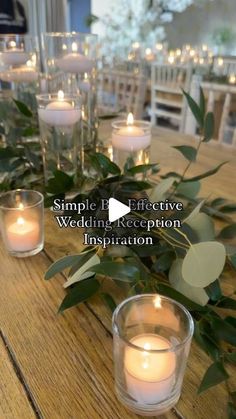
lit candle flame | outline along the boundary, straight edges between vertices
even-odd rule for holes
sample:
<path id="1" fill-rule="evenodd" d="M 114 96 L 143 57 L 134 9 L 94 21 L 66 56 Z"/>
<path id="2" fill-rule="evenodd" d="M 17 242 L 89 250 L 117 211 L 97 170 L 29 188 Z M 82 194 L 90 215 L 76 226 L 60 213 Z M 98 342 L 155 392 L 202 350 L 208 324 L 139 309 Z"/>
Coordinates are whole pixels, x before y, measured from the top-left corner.
<path id="1" fill-rule="evenodd" d="M 33 67 L 33 62 L 30 60 L 29 59 L 26 63 L 26 66 L 30 68 Z"/>
<path id="2" fill-rule="evenodd" d="M 65 44 L 62 45 L 62 50 L 67 50 L 67 45 Z"/>
<path id="3" fill-rule="evenodd" d="M 235 84 L 236 80 L 236 76 L 233 74 L 231 74 L 229 78 L 229 83 L 231 84 Z"/>
<path id="4" fill-rule="evenodd" d="M 20 216 L 17 220 L 17 224 L 20 226 L 24 225 L 24 219 L 21 217 Z"/>
<path id="5" fill-rule="evenodd" d="M 64 92 L 61 90 L 59 90 L 58 93 L 58 100 L 63 101 L 64 99 Z"/>
<path id="6" fill-rule="evenodd" d="M 134 49 L 138 49 L 140 46 L 139 42 L 134 42 L 132 45 L 132 46 Z"/>
<path id="7" fill-rule="evenodd" d="M 24 209 L 24 207 L 23 203 L 19 203 L 19 209 L 22 210 Z"/>
<path id="8" fill-rule="evenodd" d="M 127 121 L 127 125 L 133 125 L 134 121 L 134 118 L 132 113 L 131 112 L 128 114 Z"/>
<path id="9" fill-rule="evenodd" d="M 159 51 L 163 50 L 163 44 L 159 43 L 156 44 L 156 49 Z"/>
<path id="10" fill-rule="evenodd" d="M 155 308 L 161 308 L 162 306 L 161 301 L 161 297 L 158 295 L 157 295 L 154 300 L 154 304 Z"/>
<path id="11" fill-rule="evenodd" d="M 218 58 L 218 66 L 223 66 L 224 62 L 223 58 L 219 57 L 221 58 Z"/>
<path id="12" fill-rule="evenodd" d="M 12 40 L 12 41 L 9 42 L 10 49 L 11 48 L 15 48 L 16 46 L 16 42 Z"/>
<path id="13" fill-rule="evenodd" d="M 145 53 L 147 55 L 151 55 L 152 53 L 152 52 L 151 48 L 146 48 Z"/>
<path id="14" fill-rule="evenodd" d="M 77 52 L 78 50 L 78 46 L 76 42 L 72 42 L 72 47 L 71 45 L 72 51 L 73 52 Z"/>
<path id="15" fill-rule="evenodd" d="M 88 80 L 88 74 L 86 73 L 84 73 L 84 80 Z"/>

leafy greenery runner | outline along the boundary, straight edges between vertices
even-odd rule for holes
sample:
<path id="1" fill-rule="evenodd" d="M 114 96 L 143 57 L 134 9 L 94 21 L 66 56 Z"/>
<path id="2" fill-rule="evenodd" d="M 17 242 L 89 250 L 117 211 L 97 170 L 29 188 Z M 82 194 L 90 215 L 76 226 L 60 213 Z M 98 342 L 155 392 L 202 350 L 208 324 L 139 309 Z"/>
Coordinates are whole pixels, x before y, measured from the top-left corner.
<path id="1" fill-rule="evenodd" d="M 45 275 L 47 281 L 58 273 L 68 269 L 68 280 L 64 285 L 67 293 L 59 308 L 60 312 L 83 302 L 97 293 L 113 312 L 116 305 L 116 286 L 121 287 L 125 296 L 141 293 L 155 292 L 171 297 L 183 304 L 190 310 L 195 322 L 195 340 L 209 356 L 212 362 L 202 379 L 199 389 L 200 393 L 221 382 L 225 381 L 229 395 L 228 418 L 236 418 L 236 393 L 231 387 L 227 364 L 236 364 L 236 318 L 230 315 L 223 317 L 222 309 L 236 310 L 236 301 L 232 295 L 224 295 L 222 288 L 222 279 L 227 275 L 235 276 L 236 266 L 236 247 L 228 246 L 228 240 L 236 237 L 236 225 L 229 215 L 236 211 L 236 204 L 227 202 L 224 198 L 218 198 L 211 201 L 198 199 L 201 180 L 215 174 L 225 162 L 206 172 L 194 177 L 187 177 L 192 164 L 196 161 L 201 143 L 210 141 L 214 132 L 214 118 L 212 112 L 206 113 L 204 95 L 202 91 L 199 105 L 185 92 L 186 99 L 199 126 L 200 139 L 196 139 L 197 147 L 185 146 L 174 147 L 188 160 L 185 170 L 182 174 L 171 172 L 161 178 L 158 184 L 140 180 L 140 176 L 146 179 L 160 170 L 157 164 L 143 165 L 130 168 L 126 167 L 122 170 L 103 154 L 95 153 L 89 156 L 93 170 L 90 178 L 82 178 L 80 192 L 74 195 L 73 201 L 80 202 L 87 198 L 92 202 L 112 196 L 126 203 L 128 198 L 148 197 L 152 202 L 168 199 L 183 201 L 185 209 L 182 214 L 182 229 L 161 229 L 151 230 L 154 246 L 113 246 L 103 249 L 99 246 L 85 248 L 79 255 L 66 256 L 52 264 Z M 30 175 L 36 177 L 31 181 L 31 186 L 40 184 L 41 168 L 36 168 L 35 161 L 22 151 L 21 145 L 18 149 L 8 145 L 0 150 L 0 162 L 4 164 L 4 172 L 8 171 L 1 185 L 2 190 L 24 184 L 28 185 Z M 55 198 L 65 198 L 67 193 L 78 189 L 73 178 L 60 171 L 56 171 L 46 188 L 46 202 L 49 207 Z M 213 218 L 218 218 L 227 225 L 216 235 Z M 149 220 L 150 215 L 147 211 L 131 213 L 132 216 Z M 15 104 L 26 119 L 32 117 L 21 103 Z M 109 280 L 114 282 L 114 293 L 107 292 L 105 283 Z M 104 236 L 104 230 L 96 229 L 88 232 Z M 24 163 L 24 169 L 20 176 L 16 177 L 15 172 Z M 78 214 L 70 213 L 77 220 Z M 175 218 L 174 212 L 167 216 Z"/>

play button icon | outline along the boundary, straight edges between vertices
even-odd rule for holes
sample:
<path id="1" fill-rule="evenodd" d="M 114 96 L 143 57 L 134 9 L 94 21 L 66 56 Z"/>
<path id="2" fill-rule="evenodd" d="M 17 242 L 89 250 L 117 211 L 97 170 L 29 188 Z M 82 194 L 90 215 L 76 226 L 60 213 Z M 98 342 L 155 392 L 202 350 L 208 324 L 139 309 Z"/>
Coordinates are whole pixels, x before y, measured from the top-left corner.
<path id="1" fill-rule="evenodd" d="M 114 198 L 110 198 L 109 201 L 109 211 L 108 215 L 110 223 L 111 222 L 113 222 L 122 217 L 126 215 L 131 212 L 131 211 L 130 207 L 122 203 L 116 199 Z"/>

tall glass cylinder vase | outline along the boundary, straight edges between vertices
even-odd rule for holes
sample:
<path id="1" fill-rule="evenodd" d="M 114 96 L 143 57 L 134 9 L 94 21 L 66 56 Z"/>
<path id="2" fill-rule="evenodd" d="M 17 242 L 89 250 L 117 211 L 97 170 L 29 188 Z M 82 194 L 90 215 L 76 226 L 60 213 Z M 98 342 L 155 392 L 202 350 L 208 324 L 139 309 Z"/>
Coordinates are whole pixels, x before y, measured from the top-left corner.
<path id="1" fill-rule="evenodd" d="M 56 94 L 43 94 L 37 96 L 41 143 L 45 178 L 46 185 L 49 179 L 53 177 L 55 170 L 60 170 L 74 177 L 76 182 L 79 167 L 81 160 L 81 144 L 79 134 L 79 130 L 81 113 L 79 97 L 63 93 L 63 91 L 60 91 Z"/>
<path id="2" fill-rule="evenodd" d="M 0 35 L 0 82 L 1 90 L 5 89 L 9 89 L 13 91 L 15 97 L 23 102 L 31 108 L 34 106 L 36 110 L 35 92 L 36 94 L 39 84 L 39 67 L 38 40 L 37 38 L 29 35 L 11 34 L 9 35 Z"/>
<path id="3" fill-rule="evenodd" d="M 0 90 L 5 93 L 1 96 L 0 105 L 0 120 L 4 125 L 4 131 L 6 140 L 9 145 L 19 142 L 33 141 L 38 140 L 37 135 L 38 128 L 37 123 L 37 117 L 33 120 L 23 116 L 17 109 L 12 99 L 16 99 L 25 104 L 35 115 L 37 110 L 36 100 L 35 96 L 39 89 L 39 65 L 38 42 L 37 38 L 29 35 L 22 35 L 15 34 L 11 35 L 0 35 Z"/>
<path id="4" fill-rule="evenodd" d="M 81 130 L 80 134 L 83 154 L 83 168 L 86 172 L 89 166 L 86 157 L 88 153 L 96 150 L 97 134 L 98 124 L 96 103 L 97 62 L 97 36 L 89 34 L 76 33 L 47 33 L 43 35 L 43 48 L 45 68 L 48 78 L 48 92 L 54 92 L 60 89 L 69 94 L 78 94 L 82 96 L 81 117 Z"/>

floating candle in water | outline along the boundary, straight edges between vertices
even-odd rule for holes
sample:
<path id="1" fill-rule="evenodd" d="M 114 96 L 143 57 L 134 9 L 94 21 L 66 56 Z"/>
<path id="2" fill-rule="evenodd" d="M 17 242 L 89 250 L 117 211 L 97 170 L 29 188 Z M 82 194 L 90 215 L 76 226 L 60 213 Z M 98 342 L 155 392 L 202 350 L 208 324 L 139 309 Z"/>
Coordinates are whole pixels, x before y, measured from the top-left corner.
<path id="1" fill-rule="evenodd" d="M 63 56 L 60 58 L 56 59 L 56 63 L 57 65 L 62 71 L 72 73 L 78 73 L 91 72 L 94 65 L 94 61 L 90 59 L 85 55 L 78 53 L 78 46 L 76 42 L 72 42 L 72 53 L 67 54 Z"/>
<path id="2" fill-rule="evenodd" d="M 25 52 L 22 48 L 17 48 L 16 46 L 16 42 L 14 41 L 10 41 L 9 46 L 9 48 L 0 54 L 0 58 L 2 62 L 6 65 L 21 65 L 26 63 L 29 57 L 29 54 Z"/>
<path id="3" fill-rule="evenodd" d="M 135 122 L 132 113 L 129 113 L 127 119 L 126 125 L 115 131 L 112 135 L 112 146 L 117 149 L 127 151 L 136 151 L 147 148 L 150 144 L 151 138 L 150 134 L 145 133 L 143 129 L 137 126 L 135 126 Z"/>
<path id="4" fill-rule="evenodd" d="M 143 334 L 135 337 L 129 342 L 137 347 L 132 346 L 126 348 L 124 362 L 125 368 L 126 384 L 130 395 L 136 400 L 143 403 L 156 403 L 169 398 L 175 381 L 176 357 L 175 352 L 170 351 L 171 343 L 165 338 L 155 334 Z"/>
<path id="5" fill-rule="evenodd" d="M 38 111 L 39 117 L 42 121 L 47 123 L 53 126 L 67 126 L 75 124 L 80 118 L 81 113 L 79 109 L 75 107 L 64 98 L 64 92 L 59 89 L 57 96 L 57 100 L 50 102 L 44 109 L 39 107 Z"/>
<path id="6" fill-rule="evenodd" d="M 12 68 L 10 70 L 1 72 L 0 75 L 0 79 L 4 81 L 15 82 L 33 82 L 38 80 L 39 73 L 36 70 L 34 66 L 31 61 L 32 60 L 28 60 L 26 64 L 20 67 Z"/>

